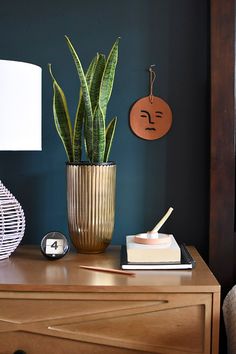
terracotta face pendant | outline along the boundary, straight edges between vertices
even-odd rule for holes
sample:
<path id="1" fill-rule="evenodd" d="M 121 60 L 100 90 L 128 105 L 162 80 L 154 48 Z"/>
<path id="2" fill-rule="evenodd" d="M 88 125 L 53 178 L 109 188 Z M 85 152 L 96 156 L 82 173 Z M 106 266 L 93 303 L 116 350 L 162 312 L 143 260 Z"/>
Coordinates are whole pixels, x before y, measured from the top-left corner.
<path id="1" fill-rule="evenodd" d="M 133 132 L 139 137 L 148 140 L 153 140 L 158 139 L 165 135 L 170 129 L 172 124 L 172 113 L 170 108 L 166 102 L 160 98 L 155 96 L 148 96 L 142 98 L 135 102 L 131 109 L 130 114 L 130 126 Z"/>
<path id="2" fill-rule="evenodd" d="M 148 140 L 153 140 L 158 139 L 165 135 L 170 130 L 172 123 L 172 113 L 170 108 L 168 104 L 162 99 L 153 95 L 153 87 L 156 75 L 153 69 L 154 65 L 149 66 L 150 86 L 150 92 L 149 96 L 144 97 L 136 101 L 133 105 L 130 111 L 130 126 L 133 132 L 139 137 Z"/>

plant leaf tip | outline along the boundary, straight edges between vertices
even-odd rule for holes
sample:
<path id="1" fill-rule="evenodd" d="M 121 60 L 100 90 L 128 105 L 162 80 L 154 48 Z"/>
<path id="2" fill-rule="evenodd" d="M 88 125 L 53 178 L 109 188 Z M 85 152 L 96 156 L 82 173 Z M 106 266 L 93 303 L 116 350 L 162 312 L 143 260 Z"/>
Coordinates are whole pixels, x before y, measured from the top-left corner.
<path id="1" fill-rule="evenodd" d="M 64 36 L 67 42 L 70 42 L 70 40 L 68 36 L 66 35 Z"/>

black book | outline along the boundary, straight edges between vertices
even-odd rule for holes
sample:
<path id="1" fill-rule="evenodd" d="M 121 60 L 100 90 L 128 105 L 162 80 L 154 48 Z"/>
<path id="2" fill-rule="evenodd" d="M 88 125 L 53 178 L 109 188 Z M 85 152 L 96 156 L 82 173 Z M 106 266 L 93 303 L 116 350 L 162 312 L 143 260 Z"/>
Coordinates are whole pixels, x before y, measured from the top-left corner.
<path id="1" fill-rule="evenodd" d="M 132 263 L 127 261 L 127 256 L 126 245 L 122 245 L 121 247 L 120 260 L 120 265 L 122 269 L 131 270 L 166 270 L 171 269 L 169 270 L 180 269 L 192 269 L 194 268 L 196 263 L 194 259 L 192 257 L 184 244 L 180 244 L 181 254 L 181 262 L 179 263 L 136 263 L 132 262 Z"/>

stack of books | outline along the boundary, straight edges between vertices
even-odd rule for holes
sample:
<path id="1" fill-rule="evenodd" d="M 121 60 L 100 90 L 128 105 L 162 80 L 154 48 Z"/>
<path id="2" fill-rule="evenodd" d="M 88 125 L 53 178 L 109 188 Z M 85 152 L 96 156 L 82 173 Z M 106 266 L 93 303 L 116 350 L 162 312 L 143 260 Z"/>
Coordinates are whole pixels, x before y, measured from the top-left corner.
<path id="1" fill-rule="evenodd" d="M 195 262 L 184 244 L 178 245 L 173 235 L 169 235 L 172 241 L 167 244 L 140 244 L 135 241 L 135 236 L 126 236 L 126 244 L 121 247 L 121 269 L 146 270 L 187 269 L 191 269 L 195 267 Z M 159 234 L 160 238 L 166 234 Z"/>

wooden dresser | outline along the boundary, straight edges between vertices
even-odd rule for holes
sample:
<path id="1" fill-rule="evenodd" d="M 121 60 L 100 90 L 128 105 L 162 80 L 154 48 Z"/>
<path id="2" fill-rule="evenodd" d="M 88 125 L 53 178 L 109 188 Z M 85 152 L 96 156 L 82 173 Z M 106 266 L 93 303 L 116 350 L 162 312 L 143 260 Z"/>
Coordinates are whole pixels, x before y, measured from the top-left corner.
<path id="1" fill-rule="evenodd" d="M 119 268 L 119 246 L 110 246 L 104 254 L 92 255 L 84 255 L 71 252 L 62 259 L 54 261 L 46 260 L 37 246 L 20 246 L 9 259 L 0 261 L 0 354 L 11 354 L 20 349 L 29 354 L 109 354 L 132 353 L 187 354 L 193 353 L 218 354 L 218 341 L 220 302 L 220 286 L 194 247 L 189 247 L 190 251 L 197 263 L 195 270 L 157 271 L 137 271 L 135 277 L 124 275 L 98 272 L 79 268 L 79 264 L 112 268 Z"/>

